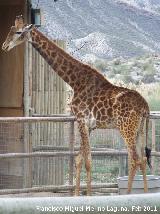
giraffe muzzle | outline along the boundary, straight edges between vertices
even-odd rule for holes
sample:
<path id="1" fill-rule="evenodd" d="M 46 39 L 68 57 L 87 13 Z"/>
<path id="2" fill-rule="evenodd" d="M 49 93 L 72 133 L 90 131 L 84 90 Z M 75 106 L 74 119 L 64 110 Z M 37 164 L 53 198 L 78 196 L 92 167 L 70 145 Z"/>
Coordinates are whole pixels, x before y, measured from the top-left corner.
<path id="1" fill-rule="evenodd" d="M 9 50 L 9 45 L 8 45 L 5 43 L 3 43 L 2 48 L 3 51 L 8 52 Z"/>

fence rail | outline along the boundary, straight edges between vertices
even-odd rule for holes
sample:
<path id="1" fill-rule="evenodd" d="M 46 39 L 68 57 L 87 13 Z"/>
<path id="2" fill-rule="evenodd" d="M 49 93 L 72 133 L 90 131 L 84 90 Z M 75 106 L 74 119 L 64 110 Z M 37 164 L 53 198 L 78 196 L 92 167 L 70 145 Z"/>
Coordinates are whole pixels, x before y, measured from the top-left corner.
<path id="1" fill-rule="evenodd" d="M 75 121 L 75 117 L 73 116 L 64 116 L 58 117 L 60 116 L 54 117 L 50 116 L 52 117 L 47 116 L 49 117 L 0 117 L 0 122 L 70 122 Z"/>
<path id="2" fill-rule="evenodd" d="M 59 122 L 67 122 L 76 121 L 76 120 L 75 116 L 68 115 L 64 114 L 60 115 L 61 114 L 57 115 L 41 115 L 35 114 L 31 117 L 0 117 L 0 122 L 38 122 L 42 121 Z M 160 113 L 151 112 L 150 115 L 150 119 L 160 119 Z"/>
<path id="3" fill-rule="evenodd" d="M 73 191 L 75 189 L 75 185 L 48 185 L 50 186 L 45 185 L 47 186 L 37 187 L 28 188 L 18 189 L 8 189 L 0 190 L 0 195 L 9 194 L 18 194 L 25 193 L 42 192 L 48 192 L 53 191 L 51 192 L 66 191 Z M 96 184 L 92 184 L 92 189 L 97 190 L 95 189 L 104 188 L 109 190 L 105 192 L 112 193 L 117 193 L 118 191 L 118 184 L 116 183 L 104 183 L 98 184 L 98 183 Z M 80 185 L 81 190 L 85 190 L 87 189 L 87 185 L 83 184 Z"/>
<path id="4" fill-rule="evenodd" d="M 56 151 L 58 152 L 40 152 L 22 153 L 8 153 L 0 154 L 0 159 L 17 158 L 23 158 L 40 157 L 62 157 L 67 156 L 72 157 L 77 155 L 78 153 L 78 151 L 71 152 L 63 151 L 65 152 L 60 152 Z M 112 151 L 91 151 L 92 156 L 106 156 L 104 155 L 113 156 L 127 156 L 128 154 L 127 150 L 122 151 L 116 150 Z M 154 150 L 151 154 L 156 157 L 160 157 L 160 152 L 155 152 Z"/>

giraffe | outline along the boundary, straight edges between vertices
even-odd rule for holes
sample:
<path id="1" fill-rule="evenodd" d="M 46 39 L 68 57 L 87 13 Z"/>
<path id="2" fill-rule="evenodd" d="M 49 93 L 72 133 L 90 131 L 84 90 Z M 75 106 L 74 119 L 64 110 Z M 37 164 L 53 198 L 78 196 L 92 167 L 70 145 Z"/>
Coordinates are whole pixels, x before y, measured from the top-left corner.
<path id="1" fill-rule="evenodd" d="M 110 128 L 115 128 L 119 130 L 124 140 L 128 153 L 129 172 L 128 179 L 128 193 L 132 192 L 131 191 L 134 177 L 138 168 L 142 171 L 144 183 L 144 192 L 148 191 L 146 175 L 146 164 L 150 165 L 150 151 L 147 147 L 148 124 L 149 120 L 149 107 L 145 99 L 136 91 L 114 85 L 107 80 L 99 71 L 75 59 L 59 47 L 52 41 L 50 40 L 32 24 L 23 24 L 23 16 L 17 16 L 15 20 L 15 25 L 11 27 L 6 39 L 2 46 L 3 51 L 9 51 L 14 47 L 26 41 L 30 42 L 33 46 L 61 78 L 72 87 L 74 94 L 71 103 L 71 111 L 75 116 L 78 124 L 81 140 L 79 152 L 75 159 L 76 171 L 76 182 L 75 195 L 80 195 L 80 177 L 82 165 L 84 162 L 87 176 L 87 195 L 91 195 L 91 169 L 92 165 L 91 152 L 89 141 L 89 135 L 92 130 L 97 128 L 101 128 L 105 129 Z M 145 123 L 146 125 L 146 148 L 144 141 L 144 133 Z"/>

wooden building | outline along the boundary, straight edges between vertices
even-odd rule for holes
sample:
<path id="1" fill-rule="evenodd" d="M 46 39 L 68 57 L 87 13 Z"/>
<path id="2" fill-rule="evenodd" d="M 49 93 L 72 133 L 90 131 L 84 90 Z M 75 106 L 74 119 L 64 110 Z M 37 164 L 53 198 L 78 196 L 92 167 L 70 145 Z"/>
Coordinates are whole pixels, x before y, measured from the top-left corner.
<path id="1" fill-rule="evenodd" d="M 60 77 L 55 73 L 35 50 L 27 43 L 19 46 L 6 53 L 0 49 L 0 117 L 13 116 L 31 116 L 35 114 L 43 115 L 58 114 L 64 113 L 66 102 L 66 85 Z M 30 1 L 24 0 L 0 0 L 0 48 L 5 39 L 10 28 L 14 23 L 16 15 L 23 14 L 26 22 L 31 23 L 31 6 Z M 0 153 L 11 152 L 17 152 L 28 151 L 27 145 L 25 145 L 24 132 L 24 128 L 23 124 L 0 124 Z M 18 159 L 16 160 L 4 160 L 0 162 L 0 188 L 16 188 L 29 185 L 24 185 L 24 163 Z M 55 126 L 49 124 L 47 125 L 57 136 L 55 142 L 50 142 L 48 137 L 46 142 L 42 142 L 45 136 L 34 134 L 32 143 L 34 146 L 39 145 L 44 143 L 57 145 L 63 137 L 63 129 L 59 129 L 59 125 Z M 65 48 L 64 41 L 58 41 L 57 43 L 63 48 Z M 37 125 L 36 129 L 39 133 L 41 127 Z M 7 181 L 7 185 L 3 184 L 3 180 Z M 14 139 L 10 136 L 14 135 Z M 35 139 L 35 136 L 39 136 Z M 41 170 L 43 170 L 42 166 Z"/>
<path id="2" fill-rule="evenodd" d="M 23 103 L 23 90 L 24 82 L 23 84 L 24 72 L 24 45 L 20 45 L 22 46 L 17 47 L 9 52 L 10 53 L 6 53 L 0 49 L 0 105 L 0 116 L 23 116 L 24 114 Z M 18 14 L 25 14 L 25 17 L 27 17 L 27 6 L 25 1 L 23 0 L 1 0 L 0 3 L 0 30 L 1 28 L 0 37 L 0 47 L 1 47 L 4 40 L 5 40 L 6 36 L 9 31 L 12 23 L 13 26 L 15 17 Z"/>

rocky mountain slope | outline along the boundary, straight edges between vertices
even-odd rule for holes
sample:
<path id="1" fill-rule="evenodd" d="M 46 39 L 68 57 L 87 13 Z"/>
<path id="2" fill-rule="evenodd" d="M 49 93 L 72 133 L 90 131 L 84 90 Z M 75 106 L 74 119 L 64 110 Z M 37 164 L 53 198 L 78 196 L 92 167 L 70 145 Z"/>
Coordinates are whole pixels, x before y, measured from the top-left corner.
<path id="1" fill-rule="evenodd" d="M 117 0 L 117 2 L 123 3 L 137 8 L 140 9 L 153 13 L 158 14 L 160 13 L 160 1 L 158 0 Z"/>
<path id="2" fill-rule="evenodd" d="M 125 58 L 143 55 L 147 53 L 154 53 L 160 52 L 160 9 L 160 0 L 64 0 L 58 0 L 55 2 L 52 0 L 39 0 L 38 7 L 40 7 L 42 11 L 44 22 L 44 26 L 40 28 L 50 37 L 54 39 L 63 39 L 67 41 L 68 47 L 68 51 L 75 56 L 85 61 L 89 59 L 94 61 L 97 58 L 113 58 L 121 56 Z M 32 0 L 33 7 L 36 7 L 38 0 Z"/>

